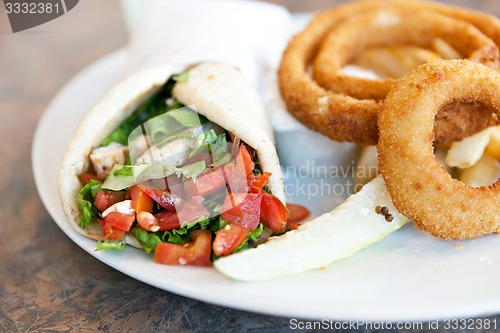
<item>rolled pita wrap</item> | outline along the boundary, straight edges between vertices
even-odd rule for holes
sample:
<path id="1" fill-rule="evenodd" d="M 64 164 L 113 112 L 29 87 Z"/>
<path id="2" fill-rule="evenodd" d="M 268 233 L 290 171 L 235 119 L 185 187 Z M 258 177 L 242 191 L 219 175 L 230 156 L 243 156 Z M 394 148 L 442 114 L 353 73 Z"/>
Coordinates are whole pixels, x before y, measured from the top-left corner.
<path id="1" fill-rule="evenodd" d="M 241 140 L 255 151 L 262 173 L 272 173 L 264 189 L 280 201 L 284 208 L 285 198 L 283 178 L 274 144 L 273 132 L 262 103 L 256 91 L 238 69 L 214 63 L 203 63 L 190 68 L 174 84 L 170 94 L 176 102 L 195 107 L 196 112 Z M 94 221 L 81 229 L 80 223 L 83 216 L 78 197 L 84 185 L 78 176 L 88 172 L 99 173 L 90 157 L 104 140 L 154 94 L 161 90 L 173 75 L 181 73 L 186 69 L 163 66 L 144 70 L 130 76 L 116 86 L 97 104 L 89 112 L 82 120 L 66 150 L 60 170 L 58 184 L 60 198 L 63 210 L 70 222 L 80 234 L 98 240 L 105 240 L 102 226 Z M 132 234 L 127 233 L 125 242 L 138 248 L 142 246 Z M 99 170 L 110 175 L 121 165 L 117 162 L 112 170 Z M 105 212 L 99 212 L 98 218 L 102 218 Z M 128 154 L 126 147 L 122 150 Z M 121 212 L 120 208 L 113 210 Z M 113 149 L 113 143 L 109 145 Z"/>

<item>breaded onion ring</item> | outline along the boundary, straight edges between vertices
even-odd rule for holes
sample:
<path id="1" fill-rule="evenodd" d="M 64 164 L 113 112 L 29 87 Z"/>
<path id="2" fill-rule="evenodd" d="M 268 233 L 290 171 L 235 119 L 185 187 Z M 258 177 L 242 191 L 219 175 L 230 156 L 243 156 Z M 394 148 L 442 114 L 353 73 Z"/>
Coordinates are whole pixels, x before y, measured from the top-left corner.
<path id="1" fill-rule="evenodd" d="M 342 68 L 353 58 L 364 49 L 371 46 L 394 45 L 412 45 L 428 49 L 432 47 L 435 38 L 441 38 L 469 60 L 481 63 L 498 70 L 500 51 L 493 41 L 468 22 L 447 17 L 432 11 L 411 11 L 398 8 L 377 10 L 352 16 L 340 23 L 331 30 L 322 42 L 321 47 L 314 61 L 314 78 L 324 88 L 360 99 L 371 99 L 380 100 L 384 99 L 391 87 L 397 80 L 389 78 L 376 80 L 351 76 L 342 72 Z"/>
<path id="2" fill-rule="evenodd" d="M 389 0 L 387 1 L 360 1 L 339 6 L 317 15 L 305 30 L 293 37 L 284 53 L 279 70 L 279 84 L 282 95 L 289 111 L 306 126 L 338 141 L 350 141 L 365 145 L 375 145 L 378 139 L 377 116 L 382 103 L 372 100 L 361 100 L 326 90 L 318 85 L 307 73 L 307 67 L 315 56 L 317 49 L 325 35 L 336 25 L 344 19 L 356 14 L 387 7 L 403 8 L 418 11 L 422 9 L 435 11 L 444 15 L 469 22 L 500 46 L 500 21 L 492 16 L 474 11 L 432 2 L 409 0 Z M 435 130 L 437 143 L 446 143 L 462 139 L 496 123 L 495 114 L 485 106 L 478 112 L 468 112 L 469 105 L 460 105 L 455 102 L 444 107 L 437 116 Z M 455 106 L 460 110 L 455 115 Z"/>
<path id="3" fill-rule="evenodd" d="M 442 166 L 437 163 L 433 151 L 433 134 L 434 118 L 441 106 L 453 100 L 470 100 L 479 101 L 494 108 L 496 113 L 500 116 L 500 74 L 486 66 L 465 60 L 436 60 L 419 67 L 397 82 L 387 96 L 384 107 L 379 114 L 380 139 L 377 148 L 379 155 L 379 169 L 383 176 L 395 207 L 404 215 L 413 220 L 418 228 L 445 239 L 469 239 L 500 232 L 500 180 L 490 187 L 473 188 L 451 177 Z"/>

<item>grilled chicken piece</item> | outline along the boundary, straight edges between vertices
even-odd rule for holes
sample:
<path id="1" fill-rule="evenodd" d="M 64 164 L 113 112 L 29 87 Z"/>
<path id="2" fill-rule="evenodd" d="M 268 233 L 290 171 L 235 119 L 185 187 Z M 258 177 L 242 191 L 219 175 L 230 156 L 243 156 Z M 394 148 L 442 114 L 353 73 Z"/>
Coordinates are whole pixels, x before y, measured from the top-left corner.
<path id="1" fill-rule="evenodd" d="M 128 151 L 128 147 L 127 147 L 115 142 L 111 142 L 108 146 L 101 147 L 94 149 L 90 155 L 90 159 L 92 163 L 98 177 L 102 179 L 106 179 L 113 167 L 117 164 L 125 164 L 127 159 Z"/>

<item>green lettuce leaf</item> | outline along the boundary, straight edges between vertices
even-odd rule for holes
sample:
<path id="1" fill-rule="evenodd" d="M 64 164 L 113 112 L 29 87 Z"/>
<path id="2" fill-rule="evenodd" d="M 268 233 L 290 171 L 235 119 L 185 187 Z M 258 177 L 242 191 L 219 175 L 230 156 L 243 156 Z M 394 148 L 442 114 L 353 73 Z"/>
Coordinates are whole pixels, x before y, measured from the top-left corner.
<path id="1" fill-rule="evenodd" d="M 102 241 L 98 241 L 97 246 L 97 250 L 106 250 L 104 251 L 111 250 L 122 250 L 126 247 L 126 243 L 123 241 L 117 241 L 106 239 L 108 240 Z"/>
<path id="2" fill-rule="evenodd" d="M 197 141 L 197 145 L 192 151 L 188 157 L 192 157 L 197 155 L 201 153 L 210 153 L 212 161 L 213 161 L 212 165 L 215 167 L 220 166 L 229 162 L 231 158 L 231 156 L 228 152 L 229 145 L 226 138 L 226 134 L 224 133 L 217 135 L 212 128 L 208 133 L 203 133 L 198 136 Z"/>
<path id="3" fill-rule="evenodd" d="M 99 210 L 95 207 L 93 203 L 95 200 L 98 193 L 101 189 L 102 183 L 98 181 L 94 180 L 90 180 L 80 191 L 78 198 L 78 207 L 82 215 L 79 225 L 82 228 L 86 228 L 93 220 L 99 216 Z"/>
<path id="4" fill-rule="evenodd" d="M 174 75 L 172 78 L 174 81 L 182 83 L 186 83 L 188 80 L 189 72 L 186 71 L 178 75 Z"/>
<path id="5" fill-rule="evenodd" d="M 176 168 L 176 174 L 179 176 L 183 175 L 187 178 L 192 178 L 194 181 L 206 168 L 206 166 L 205 161 L 200 161 L 178 168 Z"/>
<path id="6" fill-rule="evenodd" d="M 132 234 L 133 234 L 138 241 L 144 251 L 147 253 L 153 252 L 156 248 L 156 247 L 161 241 L 160 237 L 157 234 L 148 232 L 140 228 L 136 227 L 131 229 Z"/>
<path id="7" fill-rule="evenodd" d="M 117 142 L 127 146 L 129 136 L 133 130 L 150 119 L 169 111 L 181 108 L 183 105 L 175 101 L 171 104 L 167 105 L 166 101 L 172 98 L 172 89 L 176 82 L 171 77 L 160 90 L 152 95 L 144 102 L 124 121 L 112 132 L 105 138 L 101 144 L 102 146 L 106 146 L 113 142 Z"/>
<path id="8" fill-rule="evenodd" d="M 264 227 L 262 223 L 260 223 L 258 227 L 254 230 L 249 232 L 248 236 L 247 237 L 244 242 L 243 242 L 235 249 L 233 253 L 235 253 L 240 252 L 253 247 L 262 233 Z"/>

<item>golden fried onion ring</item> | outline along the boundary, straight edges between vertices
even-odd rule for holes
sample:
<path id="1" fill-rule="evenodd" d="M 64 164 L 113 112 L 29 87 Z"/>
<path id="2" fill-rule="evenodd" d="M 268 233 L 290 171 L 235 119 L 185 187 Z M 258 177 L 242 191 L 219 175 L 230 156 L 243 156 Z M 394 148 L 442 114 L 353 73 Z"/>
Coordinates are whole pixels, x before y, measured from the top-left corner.
<path id="1" fill-rule="evenodd" d="M 493 41 L 468 22 L 451 18 L 432 11 L 411 11 L 398 8 L 392 9 L 383 9 L 355 15 L 341 22 L 330 31 L 322 42 L 321 47 L 314 61 L 314 78 L 324 88 L 360 99 L 368 99 L 383 100 L 396 80 L 388 78 L 375 80 L 371 79 L 351 76 L 342 72 L 342 68 L 353 58 L 367 47 L 389 45 L 412 45 L 428 49 L 431 48 L 436 38 L 440 38 L 471 61 L 479 62 L 498 70 L 500 51 Z"/>
<path id="2" fill-rule="evenodd" d="M 389 0 L 387 1 L 362 1 L 347 4 L 333 8 L 316 16 L 305 30 L 295 36 L 290 42 L 285 50 L 279 70 L 279 84 L 281 92 L 289 111 L 306 126 L 338 141 L 350 141 L 365 145 L 375 145 L 378 139 L 377 115 L 381 107 L 381 103 L 373 100 L 360 100 L 324 89 L 311 79 L 307 72 L 307 67 L 314 57 L 322 39 L 333 27 L 344 19 L 355 14 L 389 6 L 418 10 L 423 9 L 435 11 L 444 15 L 469 22 L 500 46 L 500 21 L 495 17 L 482 13 L 453 6 L 443 5 L 432 2 L 412 0 Z M 459 106 L 459 111 L 455 112 L 454 107 L 459 105 L 451 103 L 439 112 L 436 122 L 436 142 L 445 143 L 460 140 L 485 128 L 494 125 L 496 120 L 487 108 L 481 108 L 480 112 L 474 113 L 468 112 L 468 106 Z M 463 116 L 466 117 L 472 113 L 471 119 L 459 119 Z M 450 122 L 454 117 L 459 118 Z"/>
<path id="3" fill-rule="evenodd" d="M 433 151 L 433 134 L 434 118 L 440 107 L 454 100 L 469 100 L 479 101 L 494 108 L 496 113 L 500 116 L 500 74 L 486 66 L 465 60 L 435 60 L 419 67 L 397 82 L 387 96 L 384 107 L 379 114 L 380 139 L 377 147 L 379 154 L 379 169 L 383 176 L 395 207 L 404 215 L 413 220 L 418 228 L 445 239 L 469 239 L 500 232 L 500 179 L 490 187 L 474 188 L 452 178 L 446 170 L 437 163 Z"/>

